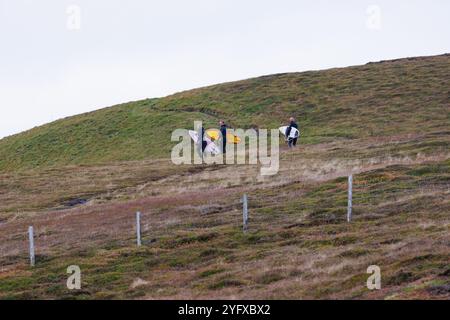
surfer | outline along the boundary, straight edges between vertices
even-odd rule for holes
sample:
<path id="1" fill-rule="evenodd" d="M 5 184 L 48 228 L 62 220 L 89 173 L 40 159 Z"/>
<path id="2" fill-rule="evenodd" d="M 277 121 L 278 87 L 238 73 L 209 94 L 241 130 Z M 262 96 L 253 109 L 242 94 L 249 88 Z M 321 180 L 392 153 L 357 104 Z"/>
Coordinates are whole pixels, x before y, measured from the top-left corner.
<path id="1" fill-rule="evenodd" d="M 220 130 L 222 138 L 222 150 L 223 154 L 226 154 L 227 135 L 227 126 L 223 120 L 220 120 L 219 124 L 220 126 Z"/>
<path id="2" fill-rule="evenodd" d="M 298 138 L 298 126 L 296 122 L 294 117 L 291 117 L 289 121 L 290 121 L 290 124 L 286 130 L 286 139 L 288 143 L 289 148 L 292 148 L 296 146 Z M 292 130 L 292 128 L 294 128 L 297 130 Z M 291 133 L 292 131 L 292 135 Z"/>
<path id="3" fill-rule="evenodd" d="M 205 139 L 205 130 L 203 126 L 201 128 L 201 133 L 202 149 L 202 154 L 203 154 L 207 146 L 207 141 Z"/>
<path id="4" fill-rule="evenodd" d="M 197 147 L 196 148 L 198 155 L 203 159 L 204 154 L 205 150 L 206 149 L 208 144 L 205 138 L 206 138 L 205 134 L 205 130 L 203 126 L 202 126 L 198 128 L 196 134 L 197 140 L 194 140 L 196 144 Z"/>

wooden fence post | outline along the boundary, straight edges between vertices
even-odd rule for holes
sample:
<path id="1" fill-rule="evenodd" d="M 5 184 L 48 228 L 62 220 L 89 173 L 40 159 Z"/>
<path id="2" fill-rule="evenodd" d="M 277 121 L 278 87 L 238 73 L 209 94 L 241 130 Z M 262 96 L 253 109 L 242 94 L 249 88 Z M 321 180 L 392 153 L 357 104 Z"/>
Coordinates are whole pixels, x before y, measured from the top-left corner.
<path id="1" fill-rule="evenodd" d="M 30 260 L 30 264 L 32 267 L 35 266 L 35 255 L 34 236 L 34 231 L 33 226 L 29 226 L 28 232 L 29 236 L 29 250 Z"/>
<path id="2" fill-rule="evenodd" d="M 352 218 L 352 207 L 353 185 L 353 175 L 350 175 L 348 178 L 348 199 L 347 218 L 347 222 L 351 222 Z"/>
<path id="3" fill-rule="evenodd" d="M 137 246 L 140 247 L 142 243 L 141 242 L 141 224 L 140 222 L 141 214 L 142 213 L 138 212 L 136 214 L 136 228 L 137 242 Z"/>

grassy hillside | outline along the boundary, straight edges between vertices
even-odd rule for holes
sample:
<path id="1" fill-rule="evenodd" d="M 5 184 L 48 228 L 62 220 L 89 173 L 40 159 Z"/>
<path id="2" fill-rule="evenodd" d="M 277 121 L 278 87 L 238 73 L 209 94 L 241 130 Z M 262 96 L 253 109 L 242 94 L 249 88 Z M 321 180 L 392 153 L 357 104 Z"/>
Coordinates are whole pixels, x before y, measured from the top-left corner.
<path id="1" fill-rule="evenodd" d="M 313 72 L 282 74 L 217 85 L 180 93 L 164 98 L 132 102 L 65 119 L 0 140 L 0 171 L 6 171 L 66 165 L 108 163 L 114 161 L 168 158 L 171 149 L 170 134 L 174 128 L 192 128 L 194 120 L 203 120 L 207 126 L 215 126 L 219 119 L 224 119 L 234 126 L 241 128 L 274 128 L 284 123 L 291 114 L 297 117 L 304 132 L 303 144 L 349 139 L 410 133 L 437 133 L 449 130 L 450 112 L 450 55 L 405 59 L 380 63 L 373 63 L 362 66 Z"/>
<path id="2" fill-rule="evenodd" d="M 450 55 L 434 57 L 406 59 L 343 69 L 269 76 L 194 90 L 163 98 L 129 103 L 58 121 L 0 141 L 0 299 L 214 299 L 450 299 L 449 263 L 450 219 Z M 171 147 L 170 134 L 175 127 L 191 128 L 194 120 L 202 119 L 212 126 L 222 117 L 236 127 L 277 127 L 293 114 L 298 117 L 304 133 L 299 148 L 290 151 L 282 144 L 280 150 L 280 169 L 277 175 L 261 177 L 259 165 L 173 165 L 168 158 Z M 370 264 L 381 267 L 382 290 L 371 291 L 366 288 L 367 268 Z M 79 265 L 82 271 L 82 290 L 66 290 L 68 265 Z M 29 267 L 27 231 L 30 224 L 35 227 L 36 267 Z M 347 223 L 347 177 L 354 174 L 353 222 Z M 243 234 L 241 197 L 245 192 L 249 198 L 249 230 Z M 142 247 L 136 248 L 135 211 L 142 212 Z"/>

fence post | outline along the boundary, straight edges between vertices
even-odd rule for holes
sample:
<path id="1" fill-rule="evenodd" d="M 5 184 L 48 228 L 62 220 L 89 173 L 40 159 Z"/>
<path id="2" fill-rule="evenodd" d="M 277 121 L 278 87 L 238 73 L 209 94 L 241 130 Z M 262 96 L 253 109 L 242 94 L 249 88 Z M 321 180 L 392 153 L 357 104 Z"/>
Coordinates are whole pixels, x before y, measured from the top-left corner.
<path id="1" fill-rule="evenodd" d="M 30 264 L 32 267 L 35 266 L 35 256 L 34 237 L 34 233 L 33 226 L 29 226 L 28 232 L 29 236 L 29 250 L 30 260 Z"/>
<path id="2" fill-rule="evenodd" d="M 245 233 L 248 229 L 248 199 L 247 194 L 244 194 L 243 199 L 242 197 L 243 209 L 243 230 Z"/>
<path id="3" fill-rule="evenodd" d="M 140 222 L 141 214 L 142 213 L 138 212 L 136 214 L 136 228 L 137 242 L 137 246 L 140 247 L 141 245 L 141 224 Z"/>
<path id="4" fill-rule="evenodd" d="M 353 175 L 350 175 L 348 178 L 348 203 L 347 218 L 347 222 L 351 222 L 352 218 L 352 199 Z"/>

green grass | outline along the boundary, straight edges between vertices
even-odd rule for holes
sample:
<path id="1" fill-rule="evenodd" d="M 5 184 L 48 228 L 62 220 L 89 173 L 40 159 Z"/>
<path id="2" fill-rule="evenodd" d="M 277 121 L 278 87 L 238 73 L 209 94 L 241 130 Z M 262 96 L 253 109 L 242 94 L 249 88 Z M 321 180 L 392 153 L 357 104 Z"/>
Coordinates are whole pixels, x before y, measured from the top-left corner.
<path id="1" fill-rule="evenodd" d="M 26 299 L 249 298 L 253 299 L 344 298 L 444 298 L 448 296 L 448 226 L 450 169 L 449 150 L 449 102 L 448 91 L 450 56 L 445 55 L 323 71 L 269 76 L 188 91 L 164 98 L 133 102 L 58 121 L 0 141 L 0 247 L 5 254 L 0 256 L 0 299 Z M 259 181 L 251 166 L 173 166 L 167 159 L 171 148 L 170 133 L 176 127 L 191 128 L 194 120 L 202 119 L 211 127 L 222 117 L 235 127 L 279 127 L 291 113 L 299 117 L 304 134 L 301 148 L 282 153 L 279 175 Z M 369 292 L 365 286 L 367 266 L 374 264 L 382 268 L 382 292 Z M 36 225 L 37 266 L 29 269 L 26 251 L 26 227 Z M 77 264 L 82 269 L 82 291 L 66 290 L 67 266 Z M 353 223 L 346 223 L 347 174 L 354 169 Z M 133 229 L 134 211 L 143 212 L 143 246 L 136 249 Z M 249 194 L 250 229 L 242 233 L 241 192 Z M 90 203 L 69 209 L 66 201 L 85 197 Z"/>
<path id="2" fill-rule="evenodd" d="M 400 60 L 393 62 L 370 64 L 362 66 L 313 72 L 281 74 L 217 85 L 180 93 L 160 99 L 150 99 L 128 103 L 60 120 L 5 139 L 0 140 L 0 171 L 39 168 L 75 164 L 102 164 L 116 161 L 139 160 L 151 158 L 168 158 L 173 144 L 170 140 L 171 132 L 176 128 L 192 129 L 194 120 L 203 120 L 206 127 L 216 126 L 219 119 L 224 119 L 235 128 L 276 128 L 285 123 L 287 118 L 292 115 L 298 118 L 303 134 L 302 142 L 307 144 L 344 139 L 412 133 L 448 132 L 450 117 L 448 92 L 450 68 L 450 55 Z"/>

